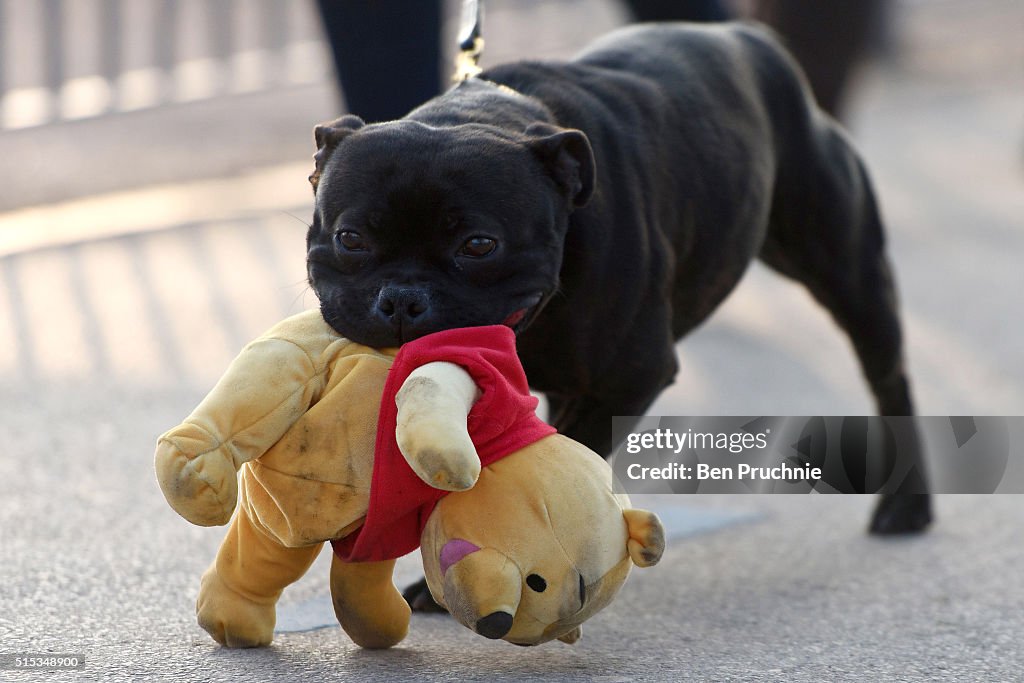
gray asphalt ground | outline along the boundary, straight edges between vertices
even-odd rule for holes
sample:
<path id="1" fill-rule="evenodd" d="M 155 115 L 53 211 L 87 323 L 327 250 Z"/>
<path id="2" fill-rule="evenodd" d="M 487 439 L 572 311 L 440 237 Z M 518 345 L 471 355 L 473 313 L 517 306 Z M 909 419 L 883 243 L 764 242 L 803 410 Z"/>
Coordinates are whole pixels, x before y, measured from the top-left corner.
<path id="1" fill-rule="evenodd" d="M 105 680 L 250 681 L 273 680 L 1016 681 L 1024 679 L 1024 498 L 1017 496 L 942 496 L 936 502 L 938 521 L 929 534 L 909 539 L 874 539 L 863 532 L 874 501 L 858 496 L 667 496 L 636 501 L 662 513 L 670 530 L 669 550 L 658 568 L 634 572 L 615 604 L 586 624 L 582 642 L 524 649 L 482 639 L 442 615 L 414 616 L 409 639 L 389 652 L 360 651 L 326 617 L 326 555 L 281 599 L 281 631 L 271 647 L 253 652 L 218 648 L 193 621 L 199 576 L 213 556 L 224 530 L 194 528 L 168 509 L 154 481 L 151 458 L 155 437 L 190 412 L 241 345 L 283 316 L 315 305 L 304 283 L 303 240 L 309 200 L 164 226 L 151 217 L 187 200 L 194 186 L 175 185 L 145 196 L 136 229 L 110 231 L 0 252 L 0 525 L 0 658 L 22 654 L 77 654 L 86 658 L 83 670 L 62 672 L 0 670 L 0 681 Z M 873 172 L 887 219 L 907 330 L 909 363 L 922 415 L 1024 415 L 1024 328 L 1021 324 L 1024 244 L 1024 9 L 1017 0 L 937 1 L 900 4 L 897 56 L 865 71 L 851 116 L 851 129 Z M 650 414 L 806 415 L 871 413 L 871 405 L 846 341 L 803 291 L 757 265 L 713 320 L 679 347 L 683 370 Z M 45 169 L 45 138 L 98 150 L 92 157 L 70 147 L 57 177 L 78 177 L 76 188 L 53 187 L 54 199 L 78 196 L 112 188 L 105 175 L 132 137 L 160 125 L 162 150 L 191 139 L 194 161 L 180 148 L 166 165 L 135 146 L 137 173 L 116 186 L 131 186 L 152 167 L 151 183 L 235 175 L 246 167 L 246 136 L 204 145 L 195 125 L 226 131 L 228 117 L 264 132 L 250 164 L 306 163 L 311 123 L 335 115 L 331 89 L 325 85 L 250 97 L 0 135 L 0 156 L 18 168 Z M 495 60 L 521 54 L 565 55 L 619 19 L 607 3 L 592 0 L 551 5 L 496 3 L 488 25 Z M 60 220 L 97 225 L 96 207 L 70 204 Z M 11 224 L 29 214 L 0 213 L 0 239 Z M 399 580 L 416 578 L 415 560 L 404 560 Z"/>

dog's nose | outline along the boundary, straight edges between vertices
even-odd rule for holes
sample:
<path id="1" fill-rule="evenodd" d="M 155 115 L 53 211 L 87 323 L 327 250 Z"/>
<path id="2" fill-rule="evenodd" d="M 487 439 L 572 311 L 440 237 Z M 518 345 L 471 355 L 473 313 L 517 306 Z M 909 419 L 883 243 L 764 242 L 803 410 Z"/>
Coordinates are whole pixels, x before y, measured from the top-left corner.
<path id="1" fill-rule="evenodd" d="M 378 297 L 377 304 L 378 313 L 386 319 L 397 325 L 414 322 L 429 310 L 430 305 L 428 296 L 424 290 L 414 287 L 408 287 L 386 286 L 381 289 Z"/>

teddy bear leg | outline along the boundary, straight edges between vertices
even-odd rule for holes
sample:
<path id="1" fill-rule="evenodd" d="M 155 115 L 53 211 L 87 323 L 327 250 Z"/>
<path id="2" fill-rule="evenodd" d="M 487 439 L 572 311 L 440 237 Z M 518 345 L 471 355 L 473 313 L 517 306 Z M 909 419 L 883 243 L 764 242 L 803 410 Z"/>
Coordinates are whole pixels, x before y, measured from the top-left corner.
<path id="1" fill-rule="evenodd" d="M 276 618 L 275 605 L 283 589 L 304 574 L 320 552 L 322 544 L 297 548 L 284 547 L 255 524 L 242 508 L 235 517 L 212 565 L 203 575 L 197 603 L 197 621 L 217 642 L 228 647 L 256 647 L 271 643 Z"/>
<path id="2" fill-rule="evenodd" d="M 343 561 L 334 555 L 331 572 L 331 590 L 335 613 L 343 629 L 357 645 L 370 649 L 375 649 L 391 647 L 404 639 L 408 631 L 411 610 L 395 586 L 392 579 L 395 560 L 377 562 L 349 563 Z"/>

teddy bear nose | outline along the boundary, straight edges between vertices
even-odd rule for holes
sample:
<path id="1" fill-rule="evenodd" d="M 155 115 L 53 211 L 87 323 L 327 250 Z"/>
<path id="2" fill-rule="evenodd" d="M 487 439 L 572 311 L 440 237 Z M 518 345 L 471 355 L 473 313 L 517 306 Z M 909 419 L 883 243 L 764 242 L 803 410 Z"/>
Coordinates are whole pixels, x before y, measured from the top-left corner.
<path id="1" fill-rule="evenodd" d="M 497 611 L 479 619 L 476 623 L 476 631 L 481 635 L 489 639 L 499 639 L 508 633 L 512 629 L 513 618 L 511 614 L 501 611 Z"/>

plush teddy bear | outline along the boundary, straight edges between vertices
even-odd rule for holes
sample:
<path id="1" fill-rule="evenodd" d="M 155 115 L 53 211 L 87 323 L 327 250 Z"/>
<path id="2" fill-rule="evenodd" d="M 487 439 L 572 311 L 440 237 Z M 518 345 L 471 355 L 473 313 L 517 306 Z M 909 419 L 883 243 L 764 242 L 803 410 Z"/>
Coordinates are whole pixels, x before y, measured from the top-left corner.
<path id="1" fill-rule="evenodd" d="M 457 620 L 482 635 L 529 646 L 554 639 L 575 642 L 581 623 L 610 602 L 633 565 L 655 565 L 664 550 L 664 532 L 655 514 L 630 508 L 626 496 L 613 493 L 611 469 L 599 456 L 540 422 L 516 353 L 513 331 L 501 326 L 458 329 L 429 335 L 396 349 L 372 349 L 339 336 L 315 310 L 286 319 L 244 349 L 210 393 L 184 422 L 159 438 L 155 458 L 158 481 L 169 504 L 187 520 L 202 526 L 232 524 L 213 564 L 203 575 L 197 605 L 198 622 L 221 644 L 233 647 L 265 646 L 272 640 L 276 602 L 284 588 L 302 576 L 328 540 L 334 547 L 330 584 L 336 616 L 354 642 L 369 649 L 393 646 L 406 636 L 411 611 L 391 580 L 396 559 L 420 546 L 430 592 Z"/>

